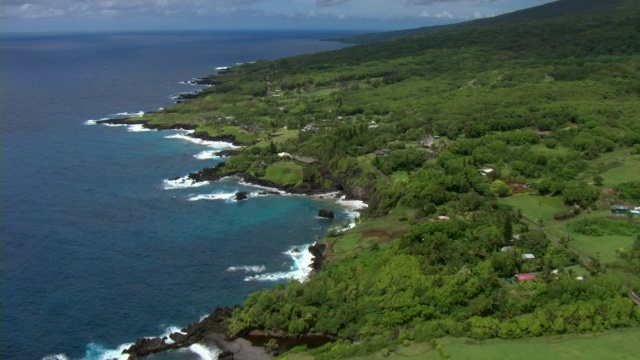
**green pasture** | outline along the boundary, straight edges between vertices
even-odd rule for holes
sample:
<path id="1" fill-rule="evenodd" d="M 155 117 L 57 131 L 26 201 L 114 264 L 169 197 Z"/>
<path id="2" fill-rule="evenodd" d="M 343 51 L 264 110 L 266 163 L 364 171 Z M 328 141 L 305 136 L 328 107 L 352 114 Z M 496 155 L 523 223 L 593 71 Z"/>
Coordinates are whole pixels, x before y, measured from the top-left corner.
<path id="1" fill-rule="evenodd" d="M 396 171 L 390 175 L 390 177 L 394 184 L 396 184 L 402 181 L 408 180 L 409 176 L 407 171 Z"/>
<path id="2" fill-rule="evenodd" d="M 595 334 L 578 334 L 511 340 L 493 339 L 482 341 L 460 338 L 445 338 L 438 341 L 452 360 L 548 360 L 572 360 L 576 359 L 585 360 L 616 360 L 637 359 L 640 348 L 640 329 L 632 328 Z M 352 358 L 353 360 L 358 359 L 421 359 L 428 360 L 447 359 L 432 347 L 432 343 L 420 343 L 407 346 L 400 346 L 386 358 L 380 351 L 374 355 Z M 289 360 L 305 359 L 291 356 Z"/>
<path id="3" fill-rule="evenodd" d="M 303 178 L 302 172 L 303 166 L 291 161 L 279 161 L 267 167 L 263 179 L 279 185 L 287 186 L 299 184 Z"/>
<path id="4" fill-rule="evenodd" d="M 554 215 L 566 209 L 566 207 L 563 203 L 561 198 L 557 197 L 547 197 L 534 195 L 526 193 L 524 194 L 520 194 L 505 198 L 501 198 L 499 201 L 504 204 L 510 205 L 515 209 L 520 209 L 524 216 L 533 221 L 537 219 L 545 221 L 552 220 Z"/>
<path id="5" fill-rule="evenodd" d="M 401 208 L 402 209 L 395 209 L 384 217 L 368 220 L 359 224 L 355 228 L 339 233 L 335 234 L 326 238 L 328 244 L 333 255 L 343 255 L 358 250 L 366 250 L 371 248 L 375 244 L 384 245 L 398 238 L 408 231 L 411 221 L 414 217 L 414 210 Z"/>
<path id="6" fill-rule="evenodd" d="M 572 230 L 572 224 L 583 219 L 607 218 L 613 221 L 628 221 L 624 216 L 618 217 L 611 215 L 608 209 L 591 212 L 593 213 L 581 215 L 575 218 L 565 221 L 550 221 L 545 224 L 545 230 L 552 236 L 559 238 L 570 233 L 575 246 L 580 250 L 580 252 L 593 257 L 598 257 L 602 262 L 606 263 L 613 262 L 616 258 L 615 250 L 623 248 L 629 248 L 633 243 L 634 237 L 630 236 L 606 234 L 602 236 L 591 236 L 578 233 Z"/>
<path id="7" fill-rule="evenodd" d="M 290 140 L 297 139 L 299 135 L 299 130 L 279 129 L 278 130 L 271 132 L 268 139 L 264 139 L 257 144 L 257 146 L 262 147 L 269 146 L 271 142 L 277 145 L 284 143 Z"/>
<path id="8" fill-rule="evenodd" d="M 607 170 L 600 174 L 604 180 L 603 182 L 605 187 L 612 187 L 618 184 L 626 182 L 635 181 L 640 181 L 640 159 L 628 159 L 623 161 L 617 166 Z"/>
<path id="9" fill-rule="evenodd" d="M 526 338 L 514 340 L 492 339 L 480 341 L 464 338 L 445 338 L 438 340 L 448 357 L 443 356 L 436 350 L 430 342 L 418 343 L 412 343 L 408 346 L 400 345 L 392 352 L 385 356 L 386 351 L 380 351 L 370 355 L 348 358 L 351 360 L 390 359 L 438 360 L 442 359 L 461 360 L 570 360 L 578 359 L 583 360 L 629 360 L 638 358 L 640 333 L 640 328 L 630 328 L 594 334 L 577 334 L 554 336 L 547 336 L 536 338 Z M 282 359 L 293 360 L 311 360 L 315 358 L 306 352 L 286 354 Z"/>

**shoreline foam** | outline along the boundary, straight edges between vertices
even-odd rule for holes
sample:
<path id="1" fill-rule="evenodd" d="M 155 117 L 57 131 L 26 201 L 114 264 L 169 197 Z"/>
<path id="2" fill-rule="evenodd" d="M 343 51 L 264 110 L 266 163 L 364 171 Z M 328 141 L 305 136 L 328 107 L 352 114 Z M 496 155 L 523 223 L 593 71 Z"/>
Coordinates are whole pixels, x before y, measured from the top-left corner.
<path id="1" fill-rule="evenodd" d="M 313 256 L 309 250 L 309 247 L 315 244 L 315 243 L 292 247 L 283 253 L 291 258 L 293 261 L 289 271 L 285 271 L 262 274 L 245 277 L 244 280 L 248 282 L 253 281 L 269 281 L 292 280 L 296 280 L 302 282 L 306 281 L 311 273 L 312 270 Z"/>
<path id="2" fill-rule="evenodd" d="M 174 179 L 169 179 L 163 180 L 163 189 L 166 190 L 184 189 L 189 188 L 193 188 L 205 186 L 211 184 L 207 181 L 197 182 L 188 177 L 190 176 L 188 175 L 182 177 Z"/>

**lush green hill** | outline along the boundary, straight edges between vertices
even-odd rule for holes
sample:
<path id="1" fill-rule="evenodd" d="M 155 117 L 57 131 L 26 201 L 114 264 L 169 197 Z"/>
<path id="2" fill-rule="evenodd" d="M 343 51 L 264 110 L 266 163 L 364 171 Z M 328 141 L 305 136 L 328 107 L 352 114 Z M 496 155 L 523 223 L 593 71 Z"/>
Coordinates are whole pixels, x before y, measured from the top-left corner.
<path id="1" fill-rule="evenodd" d="M 640 290 L 640 239 L 637 235 L 638 218 L 611 215 L 609 207 L 616 203 L 640 206 L 640 43 L 640 2 L 629 0 L 562 0 L 542 6 L 490 19 L 434 29 L 388 41 L 317 54 L 242 65 L 210 78 L 215 85 L 193 100 L 141 119 L 160 126 L 189 125 L 208 137 L 237 140 L 247 146 L 224 166 L 202 172 L 201 177 L 234 174 L 295 191 L 338 189 L 370 203 L 363 223 L 344 233 L 332 232 L 323 242 L 328 260 L 323 270 L 303 285 L 295 282 L 251 295 L 229 324 L 233 335 L 256 329 L 294 333 L 321 332 L 341 339 L 312 353 L 319 358 L 337 358 L 393 348 L 402 342 L 425 341 L 444 336 L 507 339 L 531 336 L 598 331 L 637 325 L 640 315 L 627 293 Z M 520 283 L 512 281 L 515 273 L 535 272 L 537 281 Z M 301 156 L 304 161 L 282 162 L 279 151 Z M 523 259 L 522 254 L 535 254 L 534 260 Z"/>

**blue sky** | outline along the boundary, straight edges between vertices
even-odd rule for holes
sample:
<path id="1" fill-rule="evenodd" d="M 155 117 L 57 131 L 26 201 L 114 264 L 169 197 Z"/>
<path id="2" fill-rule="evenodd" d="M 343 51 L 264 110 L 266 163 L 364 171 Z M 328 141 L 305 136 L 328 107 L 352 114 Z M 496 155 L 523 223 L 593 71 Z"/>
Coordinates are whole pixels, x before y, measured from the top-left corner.
<path id="1" fill-rule="evenodd" d="M 457 22 L 496 15 L 546 3 L 554 0 L 25 0 L 0 0 L 0 18 L 3 32 L 26 31 L 74 31 L 210 29 L 322 29 L 391 30 Z"/>

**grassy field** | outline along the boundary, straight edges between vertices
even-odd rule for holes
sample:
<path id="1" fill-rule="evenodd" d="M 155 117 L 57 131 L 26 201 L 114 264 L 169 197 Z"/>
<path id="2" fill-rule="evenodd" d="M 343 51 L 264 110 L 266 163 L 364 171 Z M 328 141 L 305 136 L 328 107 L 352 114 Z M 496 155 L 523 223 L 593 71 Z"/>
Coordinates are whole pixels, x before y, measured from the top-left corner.
<path id="1" fill-rule="evenodd" d="M 303 177 L 302 172 L 303 166 L 296 163 L 292 161 L 279 161 L 267 167 L 265 175 L 262 179 L 281 185 L 287 186 L 291 185 L 295 185 L 301 182 Z"/>
<path id="2" fill-rule="evenodd" d="M 409 219 L 414 217 L 413 212 L 406 209 L 397 209 L 387 215 L 380 218 L 369 220 L 359 225 L 354 228 L 341 233 L 336 236 L 327 237 L 326 240 L 330 248 L 332 256 L 340 256 L 358 250 L 363 250 L 368 249 L 375 244 L 384 245 L 398 238 L 408 231 L 410 223 Z"/>
<path id="3" fill-rule="evenodd" d="M 199 132 L 203 131 L 207 132 L 210 136 L 214 137 L 219 136 L 230 135 L 234 136 L 236 140 L 244 144 L 250 144 L 256 142 L 261 136 L 261 134 L 249 132 L 234 126 L 217 127 L 211 126 L 201 126 L 195 131 Z"/>
<path id="4" fill-rule="evenodd" d="M 458 338 L 447 338 L 438 340 L 452 360 L 549 360 L 577 359 L 584 360 L 613 360 L 638 359 L 640 355 L 640 328 L 631 328 L 595 334 L 552 336 L 514 340 L 493 339 L 480 342 L 474 340 Z M 381 352 L 363 357 L 352 358 L 353 360 L 378 359 L 418 359 L 431 360 L 446 359 L 432 347 L 431 343 L 420 343 L 407 346 L 400 346 L 386 358 Z M 304 360 L 314 358 L 306 354 L 293 354 L 288 356 L 288 360 Z"/>
<path id="5" fill-rule="evenodd" d="M 409 176 L 407 171 L 396 171 L 390 175 L 390 177 L 394 184 L 396 184 L 399 182 L 403 181 L 408 180 Z"/>
<path id="6" fill-rule="evenodd" d="M 624 182 L 635 181 L 640 181 L 640 171 L 638 171 L 640 168 L 640 159 L 631 159 L 623 160 L 620 165 L 607 170 L 600 174 L 604 180 L 603 182 L 605 187 L 612 187 L 616 185 Z"/>
<path id="7" fill-rule="evenodd" d="M 560 238 L 570 233 L 575 245 L 580 251 L 580 252 L 593 257 L 597 257 L 604 263 L 615 261 L 616 255 L 615 250 L 622 248 L 628 248 L 633 242 L 633 236 L 610 235 L 598 236 L 590 236 L 577 233 L 571 230 L 571 225 L 577 221 L 587 218 L 595 218 L 610 217 L 610 210 L 604 209 L 585 214 L 566 221 L 555 221 L 552 216 L 566 208 L 561 199 L 557 197 L 548 197 L 536 196 L 528 194 L 522 194 L 506 198 L 500 199 L 500 202 L 510 205 L 517 209 L 521 210 L 524 216 L 533 221 L 537 219 L 543 220 L 545 230 L 550 235 L 556 238 Z"/>
<path id="8" fill-rule="evenodd" d="M 615 261 L 616 256 L 615 250 L 622 248 L 629 248 L 633 242 L 633 236 L 612 235 L 596 236 L 590 236 L 577 233 L 571 230 L 571 225 L 576 222 L 586 218 L 600 218 L 610 216 L 609 210 L 600 210 L 588 214 L 582 215 L 570 220 L 561 222 L 555 221 L 550 221 L 545 224 L 545 230 L 551 235 L 557 237 L 565 236 L 570 232 L 575 245 L 581 252 L 593 257 L 597 257 L 604 263 Z M 622 217 L 620 221 L 625 221 Z"/>
<path id="9" fill-rule="evenodd" d="M 269 146 L 272 140 L 274 144 L 278 145 L 292 139 L 297 139 L 299 135 L 299 130 L 291 130 L 279 129 L 273 132 L 271 138 L 263 140 L 257 144 L 257 146 L 264 147 Z"/>
<path id="10" fill-rule="evenodd" d="M 536 219 L 542 220 L 546 222 L 553 219 L 553 215 L 567 208 L 559 197 L 549 197 L 537 196 L 529 194 L 520 194 L 509 197 L 500 199 L 499 201 L 522 211 L 523 215 L 533 221 Z"/>

